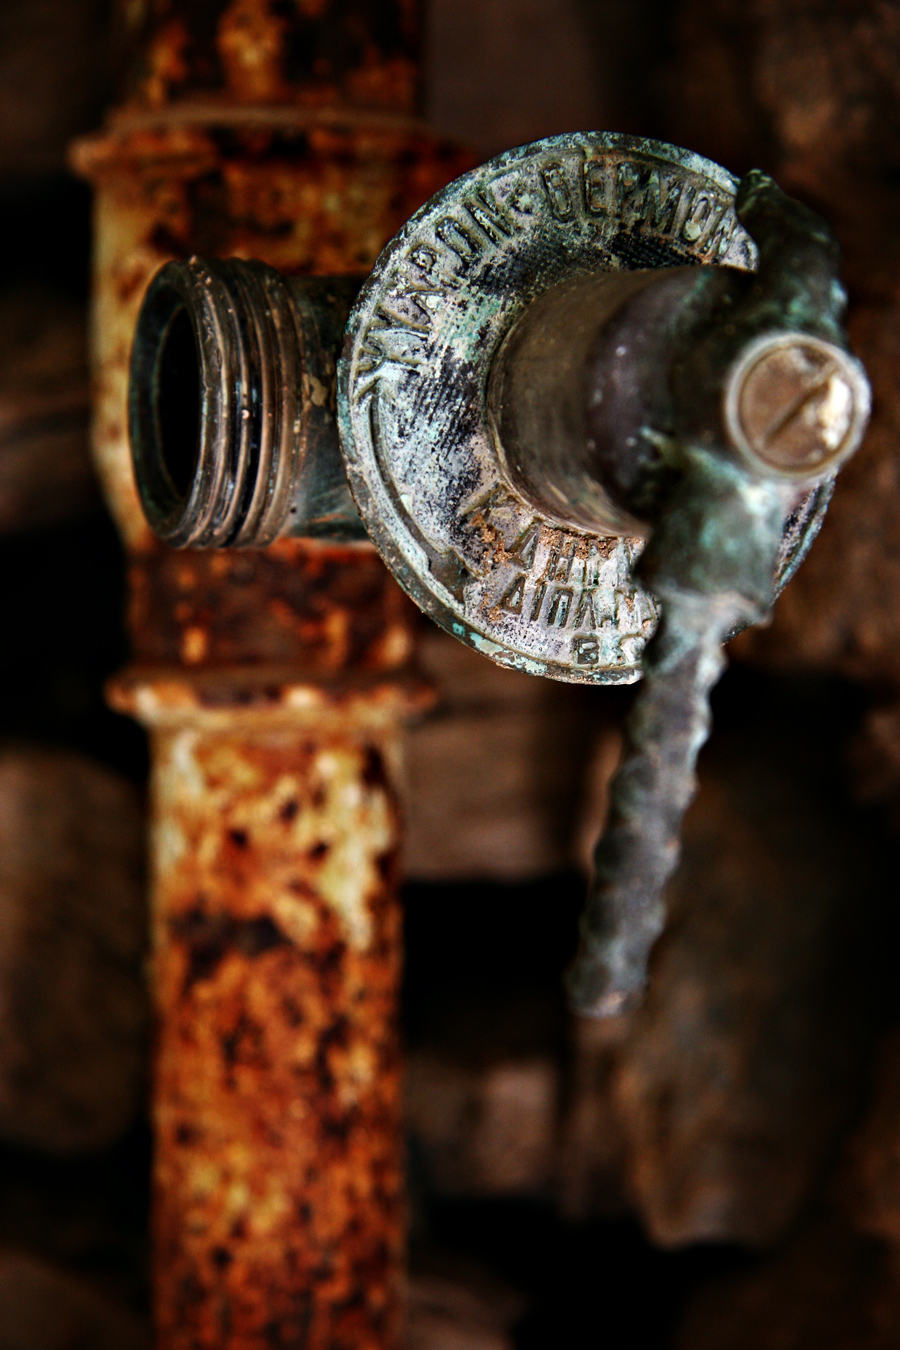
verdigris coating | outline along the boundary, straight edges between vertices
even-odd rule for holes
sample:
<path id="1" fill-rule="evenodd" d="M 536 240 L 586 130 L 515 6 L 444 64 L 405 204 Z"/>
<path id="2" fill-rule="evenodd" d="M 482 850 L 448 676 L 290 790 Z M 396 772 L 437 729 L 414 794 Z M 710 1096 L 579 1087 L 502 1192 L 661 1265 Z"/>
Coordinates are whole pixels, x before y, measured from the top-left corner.
<path id="1" fill-rule="evenodd" d="M 581 945 L 566 979 L 572 1004 L 581 1013 L 596 1016 L 619 1014 L 640 998 L 646 983 L 648 954 L 665 921 L 663 890 L 677 863 L 682 817 L 696 790 L 695 761 L 709 730 L 709 692 L 725 665 L 723 643 L 735 629 L 765 618 L 775 597 L 775 578 L 784 518 L 796 484 L 775 468 L 767 477 L 758 457 L 744 458 L 717 433 L 717 410 L 745 350 L 778 329 L 818 340 L 834 361 L 831 378 L 850 393 L 818 404 L 819 384 L 793 395 L 772 423 L 780 429 L 797 417 L 806 422 L 798 437 L 814 449 L 837 423 L 832 454 L 845 457 L 857 445 L 868 415 L 868 387 L 860 366 L 847 354 L 840 322 L 846 299 L 837 279 L 838 249 L 831 232 L 815 214 L 786 196 L 764 175 L 754 171 L 744 178 L 736 196 L 737 215 L 759 246 L 759 268 L 751 278 L 710 274 L 698 278 L 697 294 L 687 302 L 706 314 L 677 365 L 671 385 L 672 438 L 665 450 L 675 477 L 655 507 L 656 525 L 636 573 L 662 605 L 662 622 L 642 657 L 644 684 L 628 722 L 626 757 L 612 785 L 610 822 L 596 849 L 587 904 L 580 923 Z"/>
<path id="2" fill-rule="evenodd" d="M 639 678 L 641 653 L 657 622 L 657 604 L 632 573 L 644 541 L 638 533 L 574 524 L 525 495 L 503 461 L 489 398 L 491 378 L 504 343 L 533 302 L 559 286 L 637 270 L 694 267 L 752 271 L 757 262 L 756 245 L 734 212 L 735 179 L 722 168 L 690 152 L 655 142 L 614 134 L 579 134 L 549 139 L 507 153 L 453 183 L 416 213 L 384 251 L 351 312 L 338 377 L 338 418 L 348 478 L 366 528 L 393 573 L 420 607 L 446 629 L 502 665 L 583 683 L 627 683 Z M 819 526 L 829 489 L 823 486 L 794 504 L 779 565 L 779 584 L 799 562 Z"/>
<path id="3" fill-rule="evenodd" d="M 415 214 L 384 251 L 350 312 L 336 384 L 337 423 L 331 418 L 333 353 L 354 280 L 290 281 L 254 263 L 172 265 L 158 278 L 159 312 L 145 304 L 146 347 L 136 343 L 135 461 L 144 494 L 173 541 L 249 548 L 290 533 L 354 539 L 364 525 L 394 575 L 419 605 L 449 631 L 501 664 L 565 680 L 601 684 L 646 679 L 629 724 L 626 760 L 613 785 L 610 825 L 599 846 L 568 991 L 578 1012 L 600 1016 L 621 1012 L 641 996 L 650 949 L 664 922 L 663 889 L 677 862 L 681 820 L 695 789 L 694 767 L 709 724 L 708 694 L 724 666 L 723 642 L 737 630 L 764 618 L 817 532 L 839 467 L 859 444 L 870 411 L 867 377 L 845 346 L 837 244 L 824 222 L 755 170 L 738 185 L 726 171 L 684 150 L 614 134 L 559 137 L 509 152 L 452 184 Z M 197 435 L 181 444 L 181 407 L 192 408 Z M 360 518 L 347 498 L 340 455 Z"/>
<path id="4" fill-rule="evenodd" d="M 735 630 L 761 620 L 817 533 L 838 467 L 858 445 L 870 408 L 866 375 L 845 349 L 836 240 L 822 221 L 757 171 L 738 184 L 724 170 L 683 150 L 616 135 L 560 137 L 512 151 L 453 184 L 416 214 L 385 250 L 351 312 L 338 379 L 338 414 L 348 478 L 363 521 L 392 571 L 420 606 L 452 633 L 502 664 L 567 680 L 601 683 L 646 679 L 629 723 L 626 758 L 613 784 L 610 826 L 597 847 L 578 954 L 566 978 L 573 1007 L 587 1016 L 617 1015 L 642 996 L 649 952 L 664 923 L 663 890 L 677 862 L 681 820 L 695 790 L 695 760 L 709 730 L 709 692 L 725 665 L 723 643 Z M 648 274 L 620 287 L 621 303 L 597 332 L 586 331 L 603 300 L 597 276 L 625 272 Z M 590 305 L 571 301 L 581 283 Z"/>

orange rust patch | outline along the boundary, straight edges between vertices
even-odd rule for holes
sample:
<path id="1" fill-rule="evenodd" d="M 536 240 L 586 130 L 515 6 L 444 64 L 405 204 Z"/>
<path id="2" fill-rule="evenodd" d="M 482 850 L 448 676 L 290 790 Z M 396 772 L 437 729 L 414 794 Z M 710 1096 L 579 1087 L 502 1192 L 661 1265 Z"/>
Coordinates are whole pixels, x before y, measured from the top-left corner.
<path id="1" fill-rule="evenodd" d="M 155 1078 L 157 1320 L 162 1343 L 174 1350 L 268 1350 L 274 1345 L 379 1347 L 397 1344 L 403 1231 L 397 1005 L 400 970 L 400 911 L 392 890 L 398 814 L 381 744 L 294 735 L 230 738 L 183 731 L 158 735 L 155 804 L 158 844 L 169 861 L 156 880 L 154 969 L 160 1018 Z"/>
<path id="2" fill-rule="evenodd" d="M 288 35 L 288 20 L 265 0 L 233 0 L 220 17 L 215 42 L 228 93 L 240 101 L 276 101 L 283 96 L 285 88 L 284 70 L 285 46 Z"/>
<path id="3" fill-rule="evenodd" d="M 409 121 L 418 93 L 419 7 L 415 0 L 178 0 L 147 0 L 126 7 L 128 96 L 104 133 L 78 142 L 72 164 L 97 185 L 98 259 L 95 306 L 96 448 L 104 485 L 131 556 L 130 626 L 139 667 L 113 683 L 110 700 L 154 725 L 155 995 L 159 1021 L 155 1081 L 155 1297 L 159 1339 L 167 1350 L 397 1349 L 403 1236 L 397 1011 L 400 947 L 396 854 L 397 818 L 389 766 L 402 710 L 421 697 L 403 682 L 412 644 L 413 611 L 372 551 L 283 541 L 262 552 L 176 554 L 151 539 L 137 503 L 125 431 L 127 366 L 138 305 L 154 271 L 172 256 L 253 257 L 289 273 L 352 274 L 368 271 L 387 240 L 419 205 L 473 162 Z"/>
<path id="4" fill-rule="evenodd" d="M 175 664 L 182 660 L 201 667 L 271 663 L 329 676 L 349 669 L 359 674 L 396 669 L 410 657 L 415 611 L 371 549 L 333 549 L 300 541 L 285 541 L 267 550 L 192 554 L 188 566 L 184 555 L 160 546 L 131 560 L 130 620 L 136 658 L 146 663 Z"/>

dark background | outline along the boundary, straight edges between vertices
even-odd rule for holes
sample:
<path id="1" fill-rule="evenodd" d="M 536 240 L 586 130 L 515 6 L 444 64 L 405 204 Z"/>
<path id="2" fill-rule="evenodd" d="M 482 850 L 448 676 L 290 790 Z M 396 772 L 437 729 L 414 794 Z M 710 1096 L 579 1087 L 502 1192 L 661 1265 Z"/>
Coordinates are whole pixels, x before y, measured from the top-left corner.
<path id="1" fill-rule="evenodd" d="M 630 697 L 626 690 L 521 704 L 528 745 L 582 724 L 593 749 L 566 790 L 596 803 L 560 822 L 536 751 L 520 755 L 512 807 L 553 839 L 524 869 L 497 844 L 494 866 L 425 867 L 430 810 L 466 857 L 469 816 L 444 790 L 432 724 L 409 747 L 423 802 L 411 821 L 405 1032 L 410 1057 L 413 1268 L 469 1290 L 480 1313 L 448 1304 L 470 1346 L 795 1350 L 894 1346 L 900 1336 L 900 1055 L 896 1040 L 896 831 L 900 754 L 900 559 L 894 537 L 900 502 L 894 380 L 900 337 L 894 225 L 900 181 L 900 8 L 893 4 L 581 0 L 432 0 L 428 10 L 426 115 L 435 128 L 485 156 L 547 134 L 590 127 L 656 136 L 713 156 L 738 173 L 759 165 L 827 216 L 844 243 L 853 340 L 871 369 L 877 402 L 872 434 L 842 484 L 821 540 L 765 633 L 740 639 L 714 702 L 715 725 L 672 899 L 673 925 L 654 957 L 654 990 L 635 1022 L 607 1034 L 575 1027 L 564 1012 L 558 979 L 573 947 L 585 853 Z M 104 1049 L 104 1010 L 85 1012 L 99 1047 L 74 1095 L 93 1127 L 54 1134 L 54 1065 L 64 1059 L 70 1003 L 43 990 L 72 935 L 50 904 L 43 946 L 19 913 L 37 914 L 54 886 L 74 911 L 95 888 L 97 861 L 119 848 L 125 935 L 118 961 L 142 1007 L 139 836 L 148 759 L 142 732 L 105 706 L 103 682 L 126 661 L 123 554 L 88 467 L 85 315 L 90 283 L 90 190 L 66 169 L 69 140 L 97 126 L 116 93 L 117 35 L 106 5 L 85 0 L 7 0 L 0 15 L 0 555 L 4 616 L 0 668 L 0 834 L 10 862 L 0 884 L 0 993 L 7 1031 L 0 1041 L 0 1350 L 139 1342 L 147 1316 L 145 1031 L 129 1032 L 128 1091 L 111 1105 L 98 1085 L 119 1071 Z M 14 1275 L 22 1258 L 38 1263 L 36 1302 L 92 1300 L 82 1343 L 23 1319 L 29 1339 L 4 1340 L 3 1300 L 29 1285 Z M 467 671 L 429 647 L 462 739 L 498 720 L 512 695 L 502 681 L 465 702 Z M 73 810 L 84 787 L 69 752 L 112 774 L 95 788 L 122 825 L 117 845 Z M 11 842 L 23 831 L 44 844 L 64 814 L 72 859 L 63 877 Z M 25 968 L 46 1014 L 40 1039 L 16 1023 Z M 442 1091 L 460 1119 L 443 1133 L 429 1125 L 429 1103 Z M 511 1134 L 536 1130 L 533 1155 L 510 1173 Z"/>

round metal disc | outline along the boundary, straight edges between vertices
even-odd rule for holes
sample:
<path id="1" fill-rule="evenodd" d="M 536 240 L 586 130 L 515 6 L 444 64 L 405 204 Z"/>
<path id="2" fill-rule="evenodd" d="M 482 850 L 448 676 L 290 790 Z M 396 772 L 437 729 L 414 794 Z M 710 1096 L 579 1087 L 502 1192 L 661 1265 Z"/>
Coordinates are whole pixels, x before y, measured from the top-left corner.
<path id="1" fill-rule="evenodd" d="M 554 678 L 585 683 L 625 683 L 638 678 L 640 653 L 658 618 L 654 602 L 629 579 L 643 541 L 564 528 L 525 501 L 505 475 L 488 415 L 486 393 L 493 356 L 523 308 L 539 293 L 579 274 L 699 263 L 754 269 L 755 247 L 733 213 L 734 177 L 702 157 L 663 144 L 612 134 L 577 134 L 546 140 L 506 153 L 451 184 L 423 207 L 384 250 L 351 313 L 338 381 L 339 422 L 350 485 L 367 529 L 390 569 L 420 607 L 447 630 L 501 664 Z M 792 571 L 815 532 L 821 512 L 809 498 L 794 526 L 782 571 Z"/>

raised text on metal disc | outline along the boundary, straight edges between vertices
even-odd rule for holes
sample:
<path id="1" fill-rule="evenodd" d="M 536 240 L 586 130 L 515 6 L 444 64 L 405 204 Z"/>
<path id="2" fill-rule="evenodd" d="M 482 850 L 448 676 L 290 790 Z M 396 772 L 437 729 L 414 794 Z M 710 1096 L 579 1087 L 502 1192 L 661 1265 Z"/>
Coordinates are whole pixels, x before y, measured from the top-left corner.
<path id="1" fill-rule="evenodd" d="M 715 263 L 751 270 L 755 248 L 734 215 L 732 176 L 699 156 L 616 134 L 553 138 L 510 152 L 450 185 L 414 216 L 381 256 L 351 315 L 339 383 L 339 414 L 351 488 L 372 538 L 414 600 L 442 626 L 502 664 L 576 682 L 628 682 L 636 678 L 640 654 L 657 621 L 654 603 L 631 579 L 632 565 L 643 541 L 566 527 L 525 500 L 504 469 L 489 416 L 487 392 L 493 360 L 518 316 L 536 296 L 572 278 L 603 272 Z"/>

